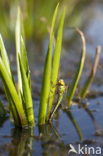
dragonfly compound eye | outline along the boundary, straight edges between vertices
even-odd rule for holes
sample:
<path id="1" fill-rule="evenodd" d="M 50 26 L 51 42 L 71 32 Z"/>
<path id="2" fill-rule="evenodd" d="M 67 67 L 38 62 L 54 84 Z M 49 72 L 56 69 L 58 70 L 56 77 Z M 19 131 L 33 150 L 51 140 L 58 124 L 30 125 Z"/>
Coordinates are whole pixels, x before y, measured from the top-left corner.
<path id="1" fill-rule="evenodd" d="M 63 79 L 60 79 L 58 83 L 58 85 L 65 86 L 65 83 Z"/>

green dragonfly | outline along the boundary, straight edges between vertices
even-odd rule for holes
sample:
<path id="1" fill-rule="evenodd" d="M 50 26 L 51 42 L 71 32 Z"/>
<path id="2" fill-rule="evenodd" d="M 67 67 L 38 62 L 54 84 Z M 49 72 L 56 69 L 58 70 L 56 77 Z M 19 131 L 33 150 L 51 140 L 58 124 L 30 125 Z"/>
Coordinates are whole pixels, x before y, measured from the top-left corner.
<path id="1" fill-rule="evenodd" d="M 58 100 L 56 106 L 55 105 L 54 109 L 51 114 L 50 117 L 49 121 L 51 122 L 51 121 L 53 117 L 61 102 L 64 94 L 66 90 L 66 88 L 65 83 L 63 79 L 60 79 L 57 84 L 57 92 L 56 92 L 58 95 Z"/>

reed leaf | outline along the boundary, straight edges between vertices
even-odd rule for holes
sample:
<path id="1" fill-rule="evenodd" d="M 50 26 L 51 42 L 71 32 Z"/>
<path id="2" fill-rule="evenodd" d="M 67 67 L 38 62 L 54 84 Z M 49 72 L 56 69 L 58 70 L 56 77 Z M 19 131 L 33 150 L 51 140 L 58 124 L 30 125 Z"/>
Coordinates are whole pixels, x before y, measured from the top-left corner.
<path id="1" fill-rule="evenodd" d="M 23 34 L 23 25 L 20 9 L 18 9 L 18 13 L 16 25 L 16 47 L 17 63 L 18 76 L 18 80 L 19 94 L 22 101 L 22 104 L 26 114 L 28 122 L 28 126 L 34 126 L 34 118 L 33 107 L 31 91 L 31 87 L 30 74 L 28 62 L 27 54 L 24 41 L 22 36 Z"/>
<path id="2" fill-rule="evenodd" d="M 13 76 L 11 70 L 11 69 L 8 56 L 7 55 L 7 54 L 3 41 L 1 34 L 0 35 L 0 50 L 2 59 L 9 74 L 13 81 L 14 83 Z"/>
<path id="3" fill-rule="evenodd" d="M 7 57 L 7 53 L 3 42 L 2 36 L 0 34 L 0 48 L 2 60 L 8 73 L 10 76 L 13 83 L 14 83 L 14 81 L 11 69 L 8 56 Z M 14 124 L 19 125 L 20 125 L 20 121 L 17 111 L 15 107 L 12 99 L 10 94 L 9 93 L 7 86 L 4 80 L 3 83 L 6 95 L 9 103 L 10 111 L 12 114 L 14 120 Z"/>
<path id="4" fill-rule="evenodd" d="M 56 18 L 58 8 L 58 4 L 56 8 L 53 16 L 51 29 L 50 38 L 48 49 L 45 62 L 43 75 L 42 84 L 40 99 L 40 105 L 39 109 L 38 122 L 39 125 L 44 124 L 45 124 L 47 110 L 48 96 L 49 98 L 50 84 L 51 73 L 52 57 L 52 53 L 53 37 L 53 33 L 54 35 L 53 31 Z"/>
<path id="5" fill-rule="evenodd" d="M 20 10 L 20 8 L 18 8 L 17 18 L 16 23 L 15 35 L 16 45 L 16 51 L 17 65 L 18 80 L 18 88 L 19 94 L 20 96 L 23 92 L 22 87 L 22 81 L 21 77 L 20 68 L 18 56 L 19 53 L 20 55 L 21 49 L 21 34 L 23 37 L 23 31 L 24 33 L 23 28 L 22 24 L 23 26 L 22 22 L 23 24 Z"/>
<path id="6" fill-rule="evenodd" d="M 95 76 L 98 64 L 99 60 L 100 52 L 101 52 L 101 48 L 99 45 L 96 50 L 96 52 L 94 64 L 92 68 L 91 72 L 89 76 L 85 82 L 83 87 L 80 92 L 78 96 L 82 98 L 83 99 L 86 97 L 88 89 L 89 89 L 92 83 Z"/>
<path id="7" fill-rule="evenodd" d="M 22 60 L 20 57 L 20 54 L 19 57 L 19 61 L 21 73 L 22 80 L 23 90 L 23 96 L 25 104 L 25 109 L 24 107 L 25 110 L 28 122 L 28 126 L 34 126 L 34 120 L 33 105 L 32 100 L 31 89 L 29 85 L 25 70 L 23 65 Z"/>
<path id="8" fill-rule="evenodd" d="M 22 36 L 21 35 L 20 46 L 20 55 L 22 62 L 22 64 L 24 68 L 26 75 L 26 76 L 28 80 L 29 87 L 31 88 L 31 83 L 30 76 L 30 72 L 28 62 L 27 51 L 26 50 L 24 41 Z"/>
<path id="9" fill-rule="evenodd" d="M 50 91 L 49 102 L 48 111 L 47 120 L 49 119 L 51 110 L 52 108 L 52 106 L 54 98 L 56 86 L 58 74 L 59 66 L 60 58 L 61 54 L 62 40 L 63 28 L 64 22 L 65 12 L 65 8 L 64 11 L 63 11 L 59 25 L 58 31 L 57 33 L 57 37 L 54 53 L 53 58 L 52 73 L 51 82 Z"/>
<path id="10" fill-rule="evenodd" d="M 0 59 L 0 75 L 3 81 L 4 83 L 5 81 L 5 85 L 6 83 L 8 90 L 10 96 L 11 94 L 11 97 L 13 101 L 13 102 L 15 105 L 17 112 L 18 112 L 21 123 L 22 126 L 26 126 L 27 125 L 27 121 L 26 117 L 22 104 L 18 95 L 15 87 L 12 80 L 11 79 L 11 78 L 8 73 L 6 68 L 1 58 Z"/>
<path id="11" fill-rule="evenodd" d="M 7 98 L 7 99 L 9 103 L 9 107 L 10 115 L 12 116 L 10 116 L 12 120 L 13 121 L 15 126 L 19 126 L 20 128 L 21 124 L 21 123 L 19 115 L 15 106 L 15 104 L 13 100 L 7 85 L 2 75 L 0 75 L 1 76 L 4 87 Z"/>
<path id="12" fill-rule="evenodd" d="M 82 73 L 83 68 L 85 59 L 86 52 L 85 39 L 85 38 L 82 32 L 77 28 L 76 27 L 76 31 L 80 34 L 82 41 L 83 47 L 82 48 L 80 61 L 78 66 L 77 71 L 73 80 L 70 86 L 67 91 L 67 94 L 68 106 L 70 109 L 72 99 L 74 94 L 79 80 Z"/>

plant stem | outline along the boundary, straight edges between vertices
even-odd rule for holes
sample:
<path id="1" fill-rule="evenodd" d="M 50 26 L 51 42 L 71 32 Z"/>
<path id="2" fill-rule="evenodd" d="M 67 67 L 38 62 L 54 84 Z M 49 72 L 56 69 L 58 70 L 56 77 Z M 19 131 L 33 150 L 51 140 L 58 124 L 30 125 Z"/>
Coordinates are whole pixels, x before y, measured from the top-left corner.
<path id="1" fill-rule="evenodd" d="M 88 89 L 89 89 L 92 83 L 96 73 L 98 64 L 99 63 L 99 59 L 101 48 L 99 45 L 96 50 L 96 52 L 94 64 L 91 71 L 90 75 L 86 81 L 85 82 L 83 87 L 78 96 L 82 98 L 82 99 L 86 97 Z"/>
<path id="2" fill-rule="evenodd" d="M 71 102 L 74 94 L 79 80 L 82 73 L 82 72 L 84 65 L 85 57 L 86 53 L 85 38 L 83 33 L 77 28 L 76 27 L 76 31 L 80 34 L 82 41 L 83 46 L 82 49 L 80 61 L 78 66 L 76 74 L 69 88 L 68 89 L 67 94 L 68 106 L 70 109 L 71 105 Z"/>

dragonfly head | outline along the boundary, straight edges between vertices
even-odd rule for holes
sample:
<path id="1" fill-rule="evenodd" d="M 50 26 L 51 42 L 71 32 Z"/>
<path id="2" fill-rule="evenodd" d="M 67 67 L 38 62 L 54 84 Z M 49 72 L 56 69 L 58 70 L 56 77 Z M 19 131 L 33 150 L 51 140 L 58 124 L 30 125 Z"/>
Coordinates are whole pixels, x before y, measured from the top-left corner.
<path id="1" fill-rule="evenodd" d="M 58 81 L 58 85 L 63 86 L 65 86 L 65 83 L 63 79 L 61 79 Z"/>

